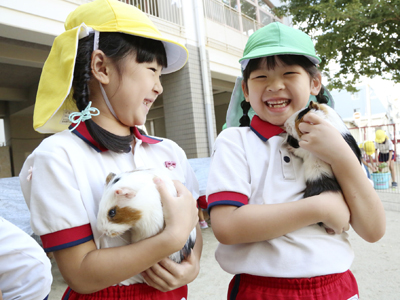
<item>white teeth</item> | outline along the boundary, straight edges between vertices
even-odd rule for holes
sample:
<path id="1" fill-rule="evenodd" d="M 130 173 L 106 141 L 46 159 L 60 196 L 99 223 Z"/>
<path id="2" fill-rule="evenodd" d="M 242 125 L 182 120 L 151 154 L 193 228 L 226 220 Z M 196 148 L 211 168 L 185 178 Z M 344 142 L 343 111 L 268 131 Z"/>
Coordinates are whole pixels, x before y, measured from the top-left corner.
<path id="1" fill-rule="evenodd" d="M 264 102 L 268 105 L 267 106 L 276 108 L 285 107 L 287 104 L 288 106 L 289 101 L 287 100 L 279 100 L 277 101 L 270 101 Z"/>

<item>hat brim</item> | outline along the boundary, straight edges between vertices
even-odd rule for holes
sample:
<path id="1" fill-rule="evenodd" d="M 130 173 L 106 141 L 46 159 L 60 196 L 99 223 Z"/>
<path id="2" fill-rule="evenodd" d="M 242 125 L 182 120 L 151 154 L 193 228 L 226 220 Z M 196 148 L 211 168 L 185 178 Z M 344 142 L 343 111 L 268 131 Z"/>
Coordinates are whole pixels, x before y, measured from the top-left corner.
<path id="1" fill-rule="evenodd" d="M 244 70 L 249 60 L 258 58 L 279 55 L 299 55 L 307 57 L 313 64 L 318 65 L 321 61 L 321 59 L 317 56 L 310 55 L 309 53 L 302 52 L 297 49 L 290 48 L 286 47 L 268 47 L 268 50 L 264 47 L 260 47 L 253 50 L 239 60 L 242 66 L 242 70 Z"/>
<path id="2" fill-rule="evenodd" d="M 185 46 L 175 41 L 165 38 L 158 32 L 147 30 L 147 24 L 144 24 L 141 26 L 140 22 L 136 21 L 136 25 L 135 30 L 130 31 L 123 28 L 115 29 L 110 30 L 110 28 L 101 26 L 89 26 L 93 29 L 100 32 L 119 32 L 127 34 L 155 40 L 160 41 L 163 43 L 166 53 L 168 66 L 162 70 L 162 74 L 168 74 L 179 70 L 186 64 L 189 55 L 188 51 Z M 137 29 L 137 27 L 142 27 L 144 30 Z"/>
<path id="3" fill-rule="evenodd" d="M 385 141 L 386 137 L 382 138 L 379 139 L 377 138 L 376 137 L 375 142 L 379 143 L 383 143 Z"/>

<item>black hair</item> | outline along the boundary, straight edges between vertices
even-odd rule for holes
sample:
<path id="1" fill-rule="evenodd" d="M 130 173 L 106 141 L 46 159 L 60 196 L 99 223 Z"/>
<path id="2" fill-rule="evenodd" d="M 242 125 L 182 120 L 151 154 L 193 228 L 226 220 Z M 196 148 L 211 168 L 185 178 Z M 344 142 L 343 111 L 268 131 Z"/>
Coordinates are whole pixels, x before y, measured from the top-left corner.
<path id="1" fill-rule="evenodd" d="M 241 103 L 241 107 L 243 111 L 243 116 L 240 118 L 239 123 L 240 121 L 240 126 L 238 127 L 246 127 L 250 126 L 250 119 L 248 115 L 248 111 L 249 111 L 251 107 L 250 103 L 245 100 L 244 99 Z"/>
<path id="2" fill-rule="evenodd" d="M 121 61 L 130 54 L 135 54 L 137 63 L 151 62 L 155 61 L 162 67 L 167 67 L 167 56 L 162 42 L 155 40 L 140 37 L 121 33 L 110 32 L 102 32 L 99 38 L 99 49 L 103 51 L 105 55 L 115 63 L 118 72 L 121 76 Z M 90 93 L 89 84 L 92 77 L 91 62 L 91 55 L 93 51 L 94 32 L 79 41 L 72 85 L 73 89 L 73 97 L 79 110 L 82 111 L 88 106 Z M 92 137 L 100 146 L 115 152 L 126 153 L 130 151 L 130 145 L 134 138 L 133 134 L 126 136 L 118 136 L 104 129 L 98 125 L 91 119 L 85 121 L 89 133 Z"/>
<path id="3" fill-rule="evenodd" d="M 299 55 L 279 55 L 275 56 L 271 56 L 251 59 L 243 72 L 243 79 L 244 85 L 247 90 L 248 87 L 247 82 L 252 72 L 260 68 L 262 64 L 266 64 L 268 70 L 270 70 L 275 68 L 277 64 L 277 57 L 284 65 L 299 65 L 309 74 L 311 78 L 315 78 L 319 72 L 315 64 L 310 61 L 307 57 Z M 316 98 L 318 103 L 328 104 L 328 98 L 324 94 L 325 90 L 323 86 L 322 86 Z M 246 122 L 247 119 L 242 117 L 241 120 L 243 119 L 245 123 L 240 122 L 240 127 L 250 125 L 250 121 Z M 250 107 L 246 108 L 246 115 Z M 245 111 L 243 108 L 244 113 L 245 115 Z"/>

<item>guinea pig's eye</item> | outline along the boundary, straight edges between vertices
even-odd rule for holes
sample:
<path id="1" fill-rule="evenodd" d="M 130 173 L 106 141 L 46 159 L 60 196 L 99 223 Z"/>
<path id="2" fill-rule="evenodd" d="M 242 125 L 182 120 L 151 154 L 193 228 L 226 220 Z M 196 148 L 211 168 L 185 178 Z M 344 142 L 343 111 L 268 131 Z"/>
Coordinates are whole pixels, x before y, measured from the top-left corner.
<path id="1" fill-rule="evenodd" d="M 120 177 L 116 177 L 118 178 L 114 179 L 113 184 L 114 184 L 120 180 Z"/>
<path id="2" fill-rule="evenodd" d="M 116 213 L 116 208 L 115 207 L 111 209 L 110 209 L 108 213 L 108 216 L 111 218 L 115 217 Z"/>

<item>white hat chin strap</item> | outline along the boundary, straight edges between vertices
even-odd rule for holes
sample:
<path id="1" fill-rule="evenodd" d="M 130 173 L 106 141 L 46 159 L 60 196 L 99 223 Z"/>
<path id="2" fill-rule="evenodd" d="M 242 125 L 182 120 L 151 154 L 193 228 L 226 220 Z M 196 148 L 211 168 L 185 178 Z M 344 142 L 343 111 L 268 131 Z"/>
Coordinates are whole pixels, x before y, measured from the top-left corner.
<path id="1" fill-rule="evenodd" d="M 114 110 L 113 109 L 111 104 L 101 83 L 99 82 L 100 89 L 104 100 L 108 108 L 117 121 L 118 120 L 119 120 Z M 97 50 L 99 45 L 99 36 L 100 32 L 96 30 L 94 30 L 94 40 L 93 51 Z"/>
<path id="2" fill-rule="evenodd" d="M 99 82 L 100 89 L 104 100 L 108 108 L 112 114 L 115 118 L 117 120 L 119 120 L 114 110 L 113 109 L 109 100 L 101 83 Z"/>

